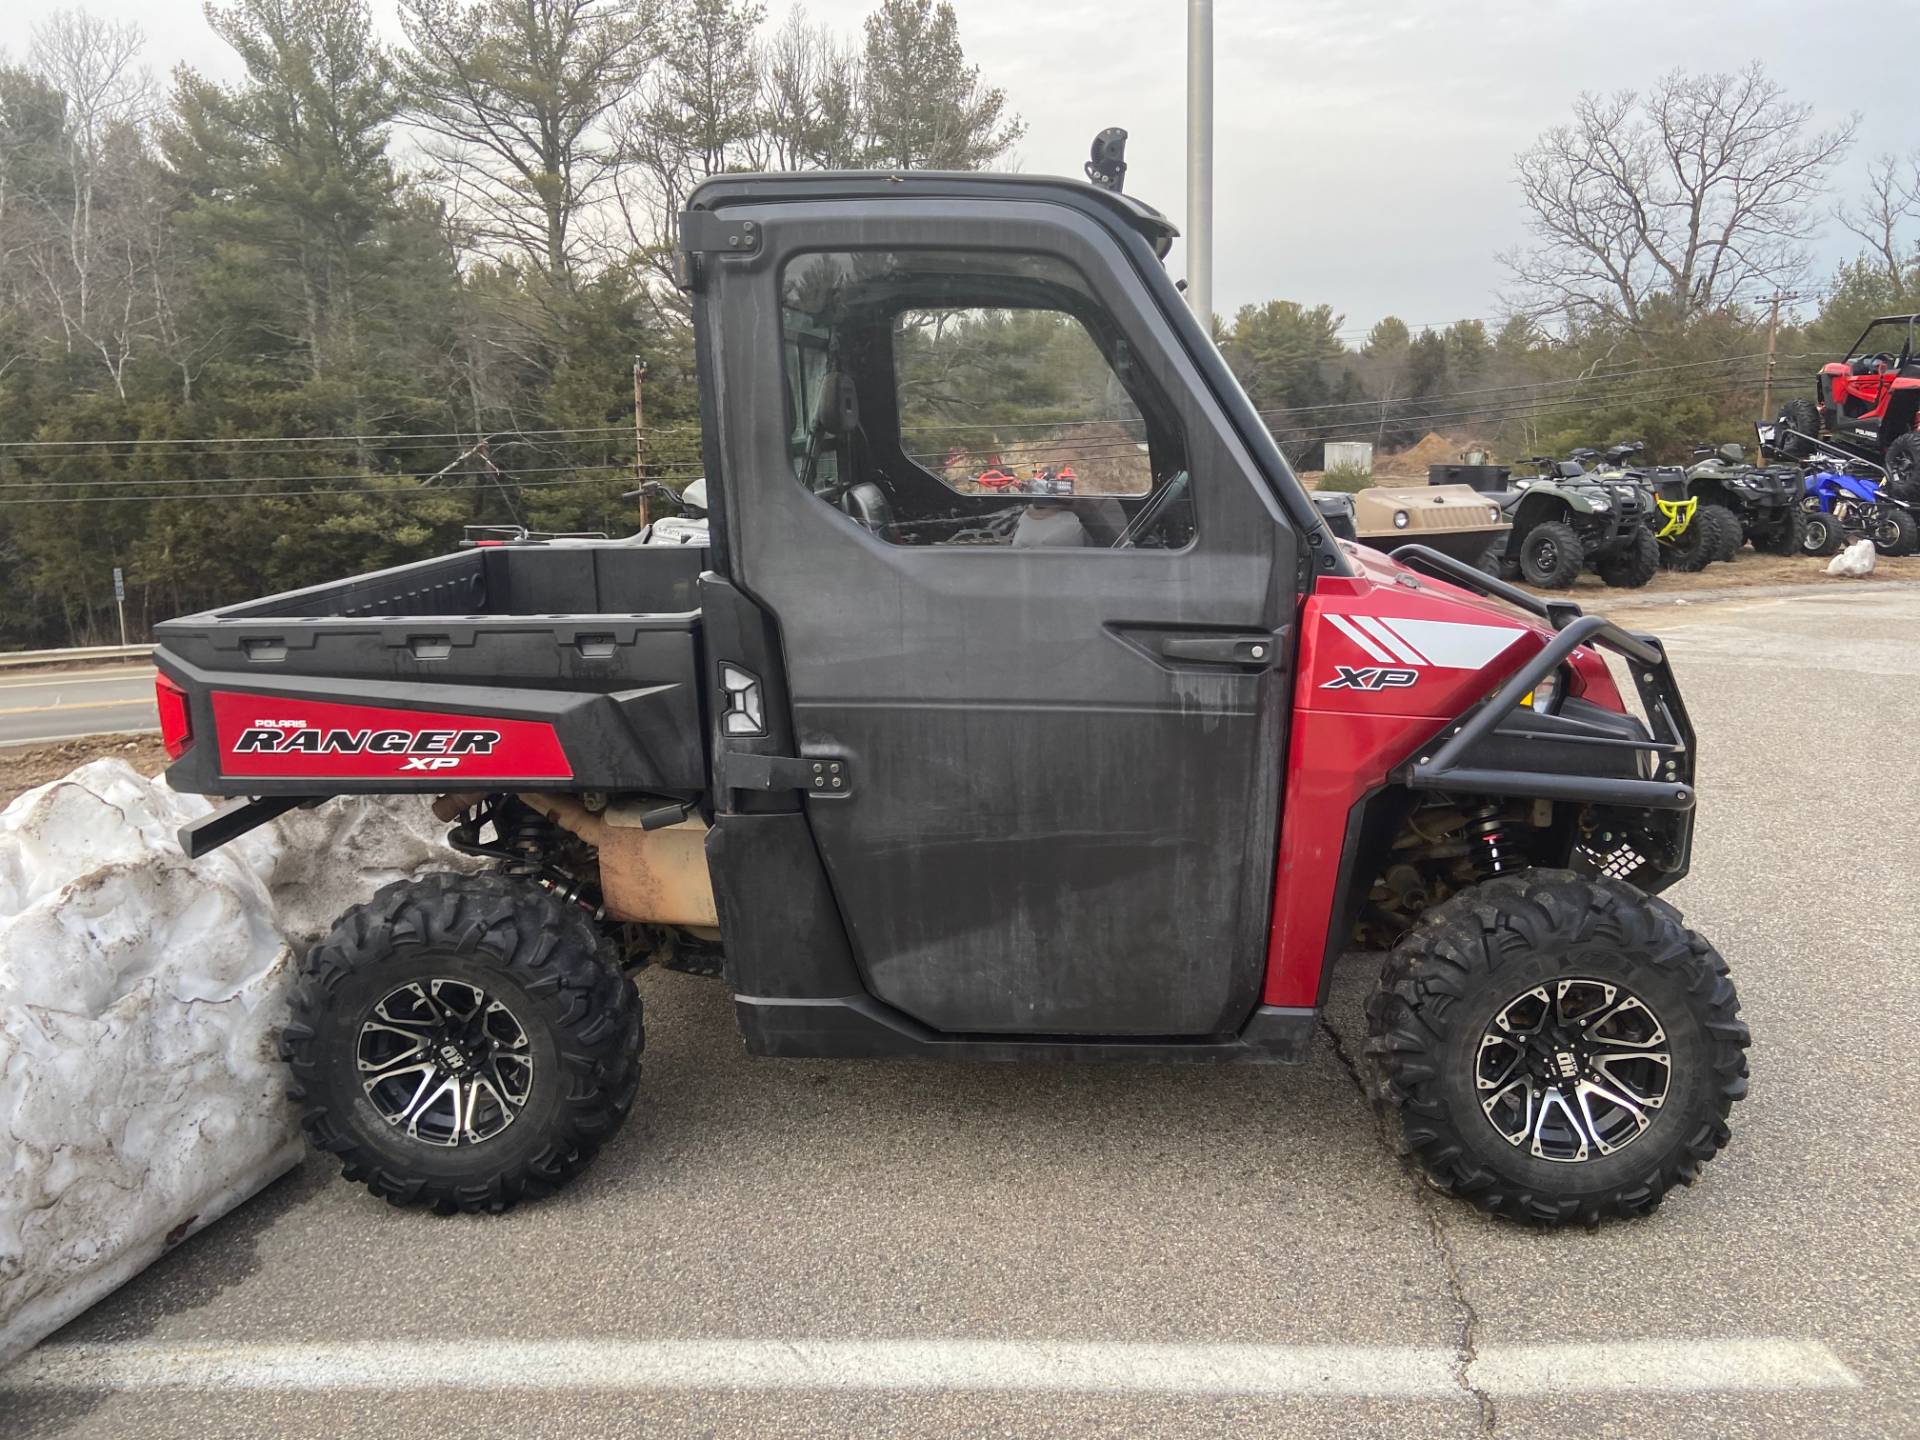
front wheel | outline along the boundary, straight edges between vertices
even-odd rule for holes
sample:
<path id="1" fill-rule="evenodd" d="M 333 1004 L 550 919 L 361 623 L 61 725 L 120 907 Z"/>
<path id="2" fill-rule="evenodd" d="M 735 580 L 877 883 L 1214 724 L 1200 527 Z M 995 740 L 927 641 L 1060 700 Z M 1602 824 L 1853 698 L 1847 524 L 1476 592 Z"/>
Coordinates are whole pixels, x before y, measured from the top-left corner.
<path id="1" fill-rule="evenodd" d="M 1660 554 L 1658 545 L 1650 529 L 1638 525 L 1618 547 L 1597 565 L 1598 575 L 1607 586 L 1621 588 L 1641 588 L 1653 579 L 1659 568 Z"/>
<path id="2" fill-rule="evenodd" d="M 1389 956 L 1368 1007 L 1369 1053 L 1382 1103 L 1396 1112 L 1406 1146 L 1435 1184 L 1505 1218 L 1557 1225 L 1650 1213 L 1674 1184 L 1689 1184 L 1728 1140 L 1730 1107 L 1746 1095 L 1748 1034 L 1726 964 L 1708 942 L 1685 927 L 1674 908 L 1619 881 L 1542 869 L 1484 882 L 1437 906 Z"/>
<path id="3" fill-rule="evenodd" d="M 1574 584 L 1585 564 L 1584 548 L 1578 534 L 1571 525 L 1558 521 L 1548 521 L 1535 525 L 1520 542 L 1518 559 L 1523 580 L 1540 588 L 1565 590 Z"/>
<path id="4" fill-rule="evenodd" d="M 1809 513 L 1798 505 L 1785 507 L 1777 520 L 1762 534 L 1756 534 L 1755 547 L 1775 555 L 1794 555 L 1802 552 Z"/>
<path id="5" fill-rule="evenodd" d="M 1846 542 L 1845 531 L 1836 515 L 1826 511 L 1809 512 L 1802 534 L 1801 553 L 1822 558 L 1836 554 Z"/>
<path id="6" fill-rule="evenodd" d="M 632 985 L 602 951 L 599 936 L 582 910 L 530 882 L 493 875 L 436 874 L 392 883 L 346 914 L 306 958 L 292 991 L 290 1017 L 279 1042 L 305 1132 L 315 1147 L 340 1157 L 344 1174 L 396 1205 L 425 1205 L 442 1214 L 504 1211 L 523 1199 L 544 1197 L 581 1171 L 624 1120 L 637 1088 L 641 1043 L 640 1006 Z"/>

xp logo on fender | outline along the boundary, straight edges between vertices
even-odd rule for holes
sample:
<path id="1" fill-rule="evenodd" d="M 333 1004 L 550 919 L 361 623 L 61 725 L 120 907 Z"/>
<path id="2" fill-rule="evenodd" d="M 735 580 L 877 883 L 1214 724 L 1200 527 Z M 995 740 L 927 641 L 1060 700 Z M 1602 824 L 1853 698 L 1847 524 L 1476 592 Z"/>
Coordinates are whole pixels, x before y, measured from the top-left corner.
<path id="1" fill-rule="evenodd" d="M 1387 668 L 1365 667 L 1356 668 L 1344 665 L 1335 665 L 1336 676 L 1319 687 L 1326 689 L 1351 689 L 1367 691 L 1410 687 L 1419 680 L 1419 672 L 1415 669 L 1391 667 Z"/>

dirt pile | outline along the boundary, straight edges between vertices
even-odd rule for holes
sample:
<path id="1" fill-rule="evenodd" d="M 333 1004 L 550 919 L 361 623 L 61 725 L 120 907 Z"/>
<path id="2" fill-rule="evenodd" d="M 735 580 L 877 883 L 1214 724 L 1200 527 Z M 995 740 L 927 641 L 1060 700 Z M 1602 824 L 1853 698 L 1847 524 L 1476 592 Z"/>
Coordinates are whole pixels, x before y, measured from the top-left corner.
<path id="1" fill-rule="evenodd" d="M 1449 438 L 1437 432 L 1430 432 L 1410 448 L 1390 455 L 1376 455 L 1374 469 L 1375 475 L 1425 478 L 1430 464 L 1457 463 L 1462 451 L 1470 447 L 1470 442 Z"/>

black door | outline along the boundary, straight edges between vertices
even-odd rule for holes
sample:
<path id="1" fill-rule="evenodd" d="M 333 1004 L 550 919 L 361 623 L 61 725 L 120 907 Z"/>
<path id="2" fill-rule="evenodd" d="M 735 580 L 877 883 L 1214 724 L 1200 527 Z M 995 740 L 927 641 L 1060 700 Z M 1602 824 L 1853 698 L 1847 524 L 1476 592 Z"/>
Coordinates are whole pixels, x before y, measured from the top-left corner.
<path id="1" fill-rule="evenodd" d="M 1192 1037 L 1234 1030 L 1257 1002 L 1265 956 L 1289 696 L 1296 539 L 1164 316 L 1168 286 L 1098 222 L 1063 207 L 984 201 L 873 205 L 850 246 L 846 211 L 785 204 L 729 213 L 764 226 L 758 256 L 716 266 L 709 282 L 728 553 L 735 578 L 777 621 L 799 752 L 843 764 L 846 793 L 807 798 L 809 822 L 869 990 L 939 1031 Z"/>

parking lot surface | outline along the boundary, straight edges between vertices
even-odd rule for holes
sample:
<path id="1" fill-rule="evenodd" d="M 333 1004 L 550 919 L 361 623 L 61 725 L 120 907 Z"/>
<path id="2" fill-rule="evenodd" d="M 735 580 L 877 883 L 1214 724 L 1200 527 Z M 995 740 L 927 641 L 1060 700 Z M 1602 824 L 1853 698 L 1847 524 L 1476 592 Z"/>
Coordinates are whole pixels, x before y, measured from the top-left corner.
<path id="1" fill-rule="evenodd" d="M 1621 611 L 1667 638 L 1702 742 L 1695 871 L 1671 896 L 1730 959 L 1754 1036 L 1751 1097 L 1735 1110 L 1733 1145 L 1649 1220 L 1550 1234 L 1490 1221 L 1419 1184 L 1392 1155 L 1354 1078 L 1372 962 L 1348 961 L 1312 1062 L 1301 1068 L 959 1067 L 747 1059 L 718 983 L 648 971 L 648 1056 L 637 1115 L 578 1186 L 504 1218 L 443 1220 L 381 1206 L 318 1158 L 195 1238 L 0 1378 L 0 1434 L 97 1436 L 763 1435 L 1882 1436 L 1920 1435 L 1920 1238 L 1911 1098 L 1920 1069 L 1904 1036 L 1917 1007 L 1911 951 L 1920 927 L 1920 798 L 1910 754 L 1920 723 L 1920 588 L 1888 586 Z"/>

